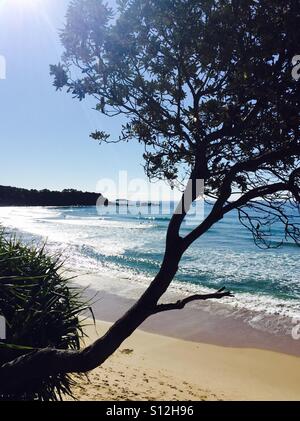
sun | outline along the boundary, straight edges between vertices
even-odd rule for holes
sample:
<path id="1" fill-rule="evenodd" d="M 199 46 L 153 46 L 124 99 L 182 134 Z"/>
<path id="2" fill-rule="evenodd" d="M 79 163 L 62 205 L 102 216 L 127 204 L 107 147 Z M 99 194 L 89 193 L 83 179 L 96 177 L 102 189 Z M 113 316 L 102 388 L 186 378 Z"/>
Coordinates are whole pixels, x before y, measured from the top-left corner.
<path id="1" fill-rule="evenodd" d="M 48 0 L 0 0 L 0 13 L 4 11 L 9 11 L 18 13 L 22 15 L 27 15 L 32 13 L 36 14 L 40 12 L 41 12 Z"/>
<path id="2" fill-rule="evenodd" d="M 9 5 L 12 6 L 18 7 L 23 9 L 30 8 L 35 8 L 40 5 L 42 4 L 43 0 L 9 0 Z"/>
<path id="3" fill-rule="evenodd" d="M 43 0 L 11 0 L 13 1 L 20 4 L 29 5 L 40 3 Z"/>
<path id="4" fill-rule="evenodd" d="M 11 20 L 13 26 L 20 27 L 26 25 L 32 20 L 36 22 L 43 23 L 48 27 L 50 26 L 51 32 L 55 31 L 51 22 L 48 15 L 49 8 L 51 5 L 52 0 L 0 0 L 0 18 L 7 19 Z"/>

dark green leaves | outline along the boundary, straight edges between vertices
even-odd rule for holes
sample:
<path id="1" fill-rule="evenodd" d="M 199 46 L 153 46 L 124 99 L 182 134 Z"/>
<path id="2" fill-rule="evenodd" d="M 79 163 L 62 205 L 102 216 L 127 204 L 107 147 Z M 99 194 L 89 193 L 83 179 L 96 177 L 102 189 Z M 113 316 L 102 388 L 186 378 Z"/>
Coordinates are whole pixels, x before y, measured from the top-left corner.
<path id="1" fill-rule="evenodd" d="M 54 78 L 53 84 L 56 88 L 56 90 L 59 90 L 66 86 L 68 83 L 68 76 L 65 67 L 61 64 L 60 63 L 57 65 L 50 65 L 50 75 L 55 77 Z"/>
<path id="2" fill-rule="evenodd" d="M 90 137 L 106 142 L 138 140 L 145 148 L 145 170 L 149 178 L 180 181 L 194 173 L 205 179 L 206 194 L 217 199 L 228 172 L 237 164 L 277 150 L 282 150 L 295 139 L 299 139 L 300 127 L 300 85 L 292 77 L 292 57 L 299 53 L 300 19 L 298 3 L 293 0 L 286 1 L 278 0 L 243 1 L 223 0 L 140 0 L 119 1 L 117 10 L 114 16 L 101 0 L 75 0 L 70 6 L 65 27 L 61 35 L 64 48 L 63 65 L 52 69 L 56 87 L 66 86 L 68 92 L 80 100 L 88 96 L 95 100 L 95 108 L 106 116 L 124 115 L 127 124 L 123 124 L 119 138 L 111 141 L 102 131 L 96 131 Z M 237 195 L 273 182 L 286 180 L 299 164 L 299 155 L 288 153 L 269 165 L 261 166 L 248 174 L 237 174 L 232 184 Z M 68 81 L 62 68 L 68 72 Z"/>
<path id="3" fill-rule="evenodd" d="M 81 290 L 71 285 L 71 279 L 67 279 L 62 273 L 62 262 L 60 258 L 48 256 L 43 247 L 39 248 L 24 245 L 16 239 L 8 237 L 0 232 L 0 314 L 5 317 L 7 324 L 7 336 L 6 341 L 0 344 L 0 365 L 8 362 L 5 350 L 14 349 L 26 353 L 33 348 L 79 349 L 81 339 L 84 335 L 83 327 L 78 315 L 83 315 L 88 308 L 88 304 L 83 301 Z M 32 384 L 31 390 L 25 390 L 13 396 L 2 396 L 2 399 L 41 400 L 57 400 L 63 392 L 71 394 L 72 381 L 68 375 L 58 375 L 43 379 L 36 384 Z"/>

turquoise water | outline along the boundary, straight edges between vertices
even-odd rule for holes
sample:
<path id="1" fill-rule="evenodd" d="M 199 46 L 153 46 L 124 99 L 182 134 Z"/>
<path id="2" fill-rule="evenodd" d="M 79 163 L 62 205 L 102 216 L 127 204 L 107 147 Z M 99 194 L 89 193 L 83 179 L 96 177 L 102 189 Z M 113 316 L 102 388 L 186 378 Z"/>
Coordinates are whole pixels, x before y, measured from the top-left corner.
<path id="1" fill-rule="evenodd" d="M 118 208 L 121 214 L 117 214 L 115 208 L 105 208 L 99 213 L 95 207 L 77 207 L 72 208 L 0 208 L 0 221 L 4 226 L 16 229 L 23 234 L 25 239 L 48 240 L 48 248 L 52 251 L 63 251 L 69 265 L 74 270 L 107 274 L 113 279 L 111 283 L 130 281 L 133 286 L 147 284 L 158 271 L 163 254 L 166 231 L 170 215 L 148 215 L 148 207 L 140 207 L 138 211 L 128 208 L 133 213 L 128 215 L 126 206 Z M 174 288 L 187 291 L 212 290 L 225 286 L 236 294 L 236 299 L 227 302 L 234 309 L 247 310 L 280 317 L 297 317 L 300 313 L 300 285 L 299 248 L 291 242 L 278 249 L 262 250 L 256 247 L 248 230 L 240 224 L 235 213 L 231 213 L 217 224 L 188 250 L 182 260 L 178 274 L 174 283 Z M 186 235 L 193 227 L 193 222 L 183 226 L 181 234 Z M 101 289 L 101 285 L 90 285 L 96 289 Z"/>

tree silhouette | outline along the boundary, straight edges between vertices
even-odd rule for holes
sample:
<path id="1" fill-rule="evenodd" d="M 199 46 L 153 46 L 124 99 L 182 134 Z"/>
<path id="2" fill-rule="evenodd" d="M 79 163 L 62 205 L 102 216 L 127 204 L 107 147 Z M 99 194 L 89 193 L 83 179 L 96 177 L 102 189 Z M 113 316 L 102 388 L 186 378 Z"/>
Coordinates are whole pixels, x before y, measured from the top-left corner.
<path id="1" fill-rule="evenodd" d="M 160 304 L 159 300 L 166 291 L 177 272 L 181 257 L 194 241 L 204 234 L 230 211 L 237 210 L 241 221 L 252 233 L 255 241 L 261 248 L 280 245 L 272 236 L 272 225 L 281 222 L 283 229 L 283 241 L 291 240 L 299 244 L 300 237 L 299 214 L 300 145 L 299 134 L 300 85 L 292 76 L 292 59 L 299 52 L 300 18 L 298 1 L 264 0 L 126 0 L 118 1 L 118 8 L 116 12 L 99 0 L 74 0 L 70 4 L 61 38 L 64 50 L 61 63 L 51 67 L 55 88 L 66 90 L 81 101 L 88 97 L 94 98 L 96 110 L 110 117 L 121 115 L 127 118 L 118 139 L 110 139 L 109 134 L 97 129 L 90 137 L 100 142 L 139 141 L 144 147 L 145 170 L 150 179 L 165 179 L 173 186 L 184 186 L 181 201 L 169 224 L 164 258 L 158 274 L 136 304 L 95 343 L 80 352 L 73 352 L 47 349 L 15 359 L 12 351 L 11 362 L 0 368 L 0 389 L 22 387 L 34 376 L 49 375 L 54 372 L 80 372 L 90 370 L 103 363 L 140 324 L 152 314 L 182 308 L 191 301 L 226 297 L 231 293 L 223 289 L 214 294 L 191 296 L 176 303 Z M 213 200 L 209 213 L 201 223 L 183 238 L 180 234 L 180 228 L 192 203 L 199 195 L 198 180 L 204 180 L 206 197 Z"/>
<path id="2" fill-rule="evenodd" d="M 78 191 L 73 189 L 66 189 L 61 192 L 59 191 L 51 191 L 46 189 L 42 190 L 30 190 L 6 186 L 0 186 L 0 206 L 94 206 L 97 200 L 102 200 L 104 204 L 108 204 L 108 199 L 104 198 L 101 194 Z"/>

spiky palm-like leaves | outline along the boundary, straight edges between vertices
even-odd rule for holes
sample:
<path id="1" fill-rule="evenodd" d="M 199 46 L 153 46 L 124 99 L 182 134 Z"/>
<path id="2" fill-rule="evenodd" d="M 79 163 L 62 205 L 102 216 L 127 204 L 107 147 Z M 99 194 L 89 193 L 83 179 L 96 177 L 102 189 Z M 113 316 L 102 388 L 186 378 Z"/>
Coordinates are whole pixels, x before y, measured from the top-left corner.
<path id="1" fill-rule="evenodd" d="M 84 334 L 79 316 L 89 308 L 82 298 L 82 291 L 71 284 L 71 279 L 64 276 L 62 268 L 63 264 L 60 257 L 48 256 L 43 247 L 27 246 L 14 237 L 8 237 L 2 232 L 0 236 L 0 314 L 5 317 L 7 325 L 7 333 L 6 340 L 0 343 L 0 365 L 7 362 L 3 356 L 5 349 L 10 345 L 37 348 L 54 347 L 60 349 L 79 349 L 80 341 Z M 71 394 L 72 379 L 67 375 L 55 375 L 31 385 L 31 390 L 22 391 L 10 396 L 0 396 L 1 400 L 61 400 L 63 394 Z"/>

